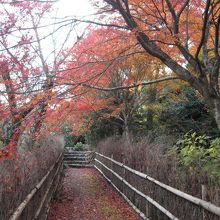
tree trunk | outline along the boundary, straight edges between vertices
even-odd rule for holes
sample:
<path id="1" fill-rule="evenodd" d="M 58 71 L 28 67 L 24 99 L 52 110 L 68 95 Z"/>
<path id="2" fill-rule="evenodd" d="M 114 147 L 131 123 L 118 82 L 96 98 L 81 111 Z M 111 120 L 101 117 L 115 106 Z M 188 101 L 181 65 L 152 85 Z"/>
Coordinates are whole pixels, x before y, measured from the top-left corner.
<path id="1" fill-rule="evenodd" d="M 214 99 L 213 103 L 214 103 L 213 113 L 214 113 L 215 120 L 219 130 L 220 132 L 220 99 Z"/>
<path id="2" fill-rule="evenodd" d="M 124 117 L 124 121 L 123 132 L 123 136 L 124 136 L 126 141 L 129 143 L 130 143 L 130 131 L 129 130 L 127 117 Z"/>
<path id="3" fill-rule="evenodd" d="M 147 123 L 146 125 L 148 130 L 152 129 L 153 125 L 154 109 L 153 111 L 152 104 L 155 103 L 156 99 L 157 92 L 156 88 L 149 88 L 147 92 L 148 94 L 147 102 L 148 106 L 147 113 Z"/>
<path id="4" fill-rule="evenodd" d="M 153 121 L 154 111 L 150 108 L 148 108 L 147 111 L 147 121 L 146 126 L 148 130 L 151 130 L 153 126 Z"/>

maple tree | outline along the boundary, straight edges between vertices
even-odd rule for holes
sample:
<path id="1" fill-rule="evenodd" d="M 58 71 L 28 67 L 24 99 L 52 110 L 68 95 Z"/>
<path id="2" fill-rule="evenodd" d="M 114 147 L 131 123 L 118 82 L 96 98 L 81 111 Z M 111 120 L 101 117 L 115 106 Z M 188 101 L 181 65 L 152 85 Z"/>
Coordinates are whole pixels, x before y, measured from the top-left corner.
<path id="1" fill-rule="evenodd" d="M 186 1 L 170 0 L 163 0 L 159 1 L 153 0 L 148 1 L 136 0 L 105 0 L 101 1 L 92 1 L 103 13 L 106 23 L 109 17 L 114 17 L 114 22 L 110 18 L 109 27 L 113 24 L 122 26 L 128 31 L 128 38 L 133 42 L 136 40 L 146 52 L 162 61 L 167 66 L 181 79 L 187 82 L 194 88 L 200 92 L 209 105 L 212 110 L 219 128 L 220 128 L 220 107 L 219 84 L 219 77 L 220 57 L 219 53 L 220 13 L 220 2 L 211 0 L 205 1 L 200 0 L 196 1 L 184 0 Z"/>
<path id="2" fill-rule="evenodd" d="M 55 33 L 56 23 L 49 34 L 42 29 L 48 25 L 43 25 L 45 17 L 51 10 L 51 1 L 17 1 L 19 2 L 4 1 L 1 6 L 1 27 L 0 42 L 1 46 L 0 59 L 1 71 L 0 69 L 1 81 L 1 121 L 3 121 L 3 130 L 2 137 L 5 147 L 1 152 L 0 156 L 12 155 L 15 151 L 18 142 L 22 135 L 32 135 L 33 137 L 40 131 L 46 112 L 50 107 L 53 97 L 60 93 L 59 88 L 54 89 L 55 85 L 55 77 L 58 70 L 68 56 L 63 52 L 67 36 L 61 46 L 56 48 Z M 53 40 L 53 47 L 52 52 L 48 55 L 45 49 L 45 43 L 43 40 L 48 38 L 50 35 Z"/>
<path id="3" fill-rule="evenodd" d="M 160 68 L 155 68 L 160 66 L 160 62 L 156 61 L 150 56 L 143 54 L 142 50 L 138 47 L 127 40 L 127 32 L 115 30 L 111 31 L 107 28 L 92 28 L 82 40 L 77 45 L 70 49 L 69 53 L 73 55 L 69 59 L 70 64 L 66 66 L 66 71 L 60 73 L 60 84 L 67 86 L 64 95 L 66 97 L 71 97 L 70 101 L 64 101 L 66 103 L 60 112 L 67 112 L 71 119 L 66 119 L 70 122 L 75 117 L 78 123 L 72 123 L 75 132 L 83 126 L 85 115 L 88 117 L 95 112 L 99 111 L 100 118 L 115 118 L 121 122 L 126 137 L 129 137 L 128 125 L 137 109 L 142 103 L 146 101 L 146 98 L 141 91 L 141 85 L 137 88 L 129 90 L 129 85 L 137 84 L 143 80 L 155 80 L 160 76 L 166 76 L 169 74 L 163 74 Z M 119 91 L 118 87 L 127 89 Z M 108 110 L 101 113 L 102 109 Z M 118 88 L 115 91 L 112 87 Z M 90 127 L 87 122 L 87 129 Z M 79 107 L 84 105 L 84 109 Z M 90 125 L 93 123 L 90 120 Z"/>

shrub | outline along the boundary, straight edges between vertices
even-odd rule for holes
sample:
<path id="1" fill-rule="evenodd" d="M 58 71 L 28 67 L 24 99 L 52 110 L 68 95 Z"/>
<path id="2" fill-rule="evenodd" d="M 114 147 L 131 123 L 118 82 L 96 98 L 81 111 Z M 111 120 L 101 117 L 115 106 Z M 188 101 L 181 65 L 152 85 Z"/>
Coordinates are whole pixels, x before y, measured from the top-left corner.
<path id="1" fill-rule="evenodd" d="M 217 138 L 211 141 L 209 137 L 205 135 L 200 136 L 195 133 L 190 134 L 188 132 L 184 137 L 184 138 L 178 141 L 167 153 L 176 157 L 179 162 L 179 164 L 190 172 L 197 172 L 201 176 L 207 175 L 214 180 L 214 182 L 220 183 L 220 138 Z"/>
<path id="2" fill-rule="evenodd" d="M 205 135 L 197 135 L 196 131 L 195 133 L 194 131 L 192 134 L 189 132 L 184 135 L 183 139 L 178 140 L 176 144 L 175 145 L 176 147 L 180 149 L 188 147 L 192 147 L 192 146 L 196 147 L 200 147 L 205 148 L 209 146 L 210 144 L 210 137 Z"/>
<path id="3" fill-rule="evenodd" d="M 83 143 L 81 142 L 79 142 L 74 145 L 74 150 L 77 151 L 81 151 L 85 150 L 85 147 Z"/>
<path id="4" fill-rule="evenodd" d="M 206 136 L 200 138 L 198 135 L 186 134 L 187 140 L 178 142 L 174 147 L 175 139 L 173 136 L 161 136 L 155 139 L 150 136 L 140 138 L 138 142 L 129 143 L 122 138 L 109 137 L 99 142 L 97 146 L 97 151 L 107 156 L 112 157 L 116 160 L 124 163 L 130 167 L 143 172 L 156 179 L 164 183 L 190 194 L 201 198 L 201 185 L 206 184 L 208 191 L 210 201 L 216 205 L 220 205 L 218 193 L 219 191 L 219 186 L 217 182 L 217 177 L 219 180 L 220 166 L 219 160 L 220 154 L 220 140 L 219 138 L 212 141 Z M 184 163 L 193 168 L 188 169 L 181 163 L 180 158 L 183 158 L 184 154 Z M 197 148 L 199 142 L 205 147 Z M 199 168 L 196 164 L 202 166 L 206 165 L 204 169 Z M 190 140 L 194 146 L 189 147 Z M 208 142 L 210 146 L 206 146 Z"/>
<path id="5" fill-rule="evenodd" d="M 13 158 L 1 159 L 0 162 L 0 212 L 0 220 L 7 220 L 15 209 L 35 187 L 36 185 L 43 177 L 48 171 L 48 170 L 55 162 L 62 151 L 63 151 L 64 143 L 63 137 L 58 135 L 54 136 L 50 135 L 35 142 L 33 147 L 30 147 L 31 151 L 18 151 L 17 155 Z"/>
<path id="6" fill-rule="evenodd" d="M 210 175 L 215 178 L 218 182 L 219 184 L 220 182 L 220 138 L 217 138 L 212 141 L 209 149 L 207 149 L 207 161 L 205 165 L 205 170 L 212 174 Z"/>

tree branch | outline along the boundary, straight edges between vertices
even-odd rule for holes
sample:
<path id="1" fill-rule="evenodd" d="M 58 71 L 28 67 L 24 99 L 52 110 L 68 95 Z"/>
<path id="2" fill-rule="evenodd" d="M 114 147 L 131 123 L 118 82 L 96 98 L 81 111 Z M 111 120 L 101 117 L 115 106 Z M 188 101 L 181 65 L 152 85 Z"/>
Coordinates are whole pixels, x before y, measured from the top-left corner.
<path id="1" fill-rule="evenodd" d="M 92 85 L 85 83 L 79 83 L 80 86 L 81 84 L 81 86 L 97 90 L 104 91 L 108 91 L 106 92 L 119 90 L 130 89 L 135 88 L 141 86 L 145 86 L 154 84 L 166 81 L 175 80 L 180 80 L 180 78 L 178 77 L 172 76 L 168 76 L 170 77 L 165 77 L 163 78 L 150 81 L 145 81 L 131 85 L 125 86 L 121 86 L 109 88 L 100 87 L 98 86 Z"/>
<path id="2" fill-rule="evenodd" d="M 206 37 L 207 26 L 209 14 L 208 11 L 209 13 L 209 9 L 211 4 L 211 0 L 207 0 L 206 7 L 204 13 L 204 19 L 202 31 L 202 34 L 199 46 L 198 46 L 195 56 L 197 60 L 198 58 L 198 56 L 200 52 Z"/>

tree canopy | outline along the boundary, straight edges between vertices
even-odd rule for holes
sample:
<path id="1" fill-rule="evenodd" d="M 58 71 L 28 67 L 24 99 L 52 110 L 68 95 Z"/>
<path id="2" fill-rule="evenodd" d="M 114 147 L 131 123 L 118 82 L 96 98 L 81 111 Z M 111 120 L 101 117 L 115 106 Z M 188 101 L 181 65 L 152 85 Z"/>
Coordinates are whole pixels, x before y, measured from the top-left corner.
<path id="1" fill-rule="evenodd" d="M 43 134 L 61 131 L 62 126 L 66 123 L 71 127 L 73 135 L 79 135 L 89 130 L 97 120 L 109 120 L 118 125 L 128 137 L 129 128 L 137 123 L 147 123 L 146 129 L 150 129 L 158 112 L 162 112 L 174 118 L 170 110 L 163 111 L 162 97 L 169 90 L 174 93 L 182 88 L 179 84 L 188 84 L 199 99 L 203 99 L 210 110 L 205 113 L 214 115 L 216 123 L 220 129 L 220 106 L 219 83 L 220 53 L 219 45 L 220 13 L 220 2 L 216 0 L 201 1 L 153 0 L 148 1 L 136 0 L 92 0 L 91 2 L 98 12 L 93 15 L 80 18 L 75 16 L 64 18 L 53 17 L 53 1 L 1 1 L 0 60 L 0 108 L 2 129 L 1 138 L 4 147 L 0 153 L 0 157 L 4 158 L 16 153 L 16 148 L 22 135 L 26 134 L 32 135 L 34 139 Z M 78 27 L 83 23 L 88 25 Z"/>

